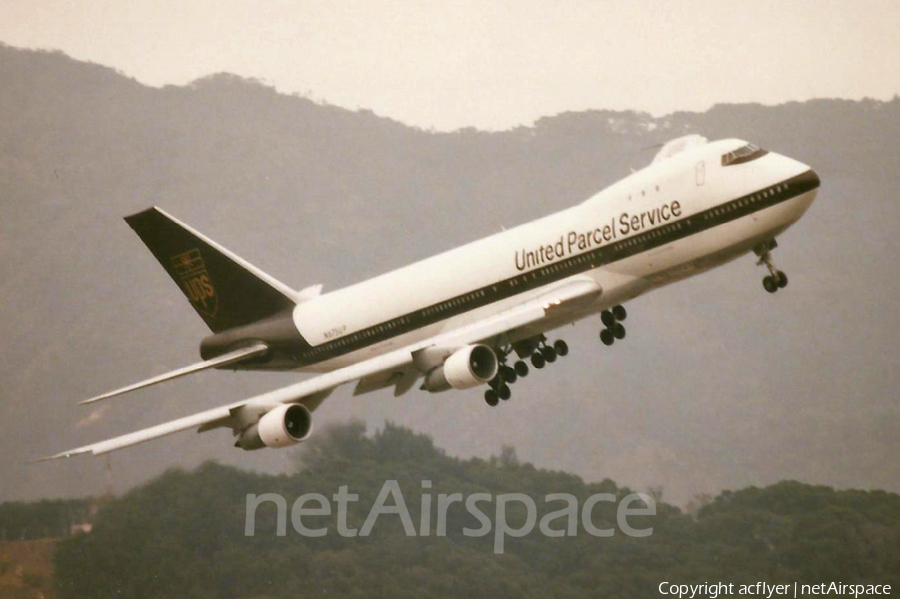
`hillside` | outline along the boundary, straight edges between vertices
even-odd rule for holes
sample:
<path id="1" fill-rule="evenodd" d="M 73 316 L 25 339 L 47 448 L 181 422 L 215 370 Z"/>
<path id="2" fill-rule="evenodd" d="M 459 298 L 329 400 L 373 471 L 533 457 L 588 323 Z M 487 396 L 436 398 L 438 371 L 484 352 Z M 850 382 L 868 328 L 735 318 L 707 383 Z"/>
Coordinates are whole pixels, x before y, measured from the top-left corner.
<path id="1" fill-rule="evenodd" d="M 289 375 L 204 373 L 95 408 L 78 408 L 75 401 L 194 361 L 204 325 L 120 217 L 156 203 L 295 288 L 322 282 L 328 291 L 578 202 L 653 158 L 653 146 L 689 131 L 718 138 L 740 136 L 813 165 L 823 180 L 819 200 L 803 221 L 783 236 L 775 261 L 792 277 L 788 292 L 769 298 L 758 285 L 762 274 L 749 257 L 702 277 L 656 292 L 629 305 L 629 339 L 609 350 L 597 343 L 595 321 L 559 332 L 572 346 L 570 357 L 517 387 L 512 403 L 491 412 L 475 392 L 432 397 L 418 392 L 396 400 L 384 392 L 354 399 L 339 391 L 317 413 L 317 425 L 355 415 L 378 427 L 386 418 L 428 433 L 454 456 L 487 455 L 513 443 L 522 457 L 542 467 L 564 469 L 593 480 L 610 477 L 640 489 L 663 486 L 667 499 L 684 505 L 693 495 L 793 479 L 828 486 L 900 491 L 900 481 L 891 465 L 900 462 L 897 344 L 900 241 L 900 98 L 890 102 L 821 100 L 777 106 L 733 105 L 657 118 L 634 112 L 595 111 L 555 115 L 509 131 L 436 133 L 415 129 L 366 111 L 354 112 L 275 92 L 259 82 L 218 74 L 181 87 L 150 88 L 107 68 L 54 54 L 0 46 L 0 370 L 2 499 L 99 495 L 107 481 L 102 459 L 22 467 L 26 460 L 235 400 L 297 379 Z M 118 454 L 111 461 L 115 485 L 120 492 L 173 466 L 193 467 L 210 458 L 270 473 L 289 470 L 292 452 L 241 453 L 224 432 L 198 435 L 185 434 Z"/>
<path id="2" fill-rule="evenodd" d="M 99 514 L 93 532 L 61 541 L 55 559 L 61 597 L 73 599 L 179 597 L 206 598 L 355 597 L 384 598 L 497 597 L 655 597 L 660 581 L 694 584 L 717 580 L 736 584 L 791 583 L 900 584 L 900 496 L 882 492 L 843 491 L 788 482 L 720 494 L 691 516 L 665 503 L 656 504 L 656 514 L 630 518 L 635 528 L 653 528 L 650 537 L 634 538 L 617 529 L 616 504 L 603 501 L 592 507 L 593 524 L 615 530 L 608 538 L 588 535 L 580 522 L 574 536 L 546 537 L 536 529 L 523 537 L 506 539 L 503 553 L 497 553 L 495 535 L 466 536 L 464 528 L 478 529 L 478 520 L 458 502 L 447 510 L 446 536 L 436 535 L 437 499 L 440 493 L 489 493 L 492 498 L 480 506 L 496 528 L 494 505 L 502 493 L 525 493 L 536 501 L 539 519 L 566 504 L 544 501 L 549 493 L 570 493 L 581 507 L 595 493 L 608 493 L 620 500 L 632 491 L 609 480 L 591 484 L 567 472 L 543 470 L 519 461 L 511 447 L 491 459 L 455 459 L 436 447 L 428 437 L 391 425 L 369 437 L 357 422 L 326 431 L 298 455 L 295 474 L 274 477 L 209 463 L 193 471 L 174 470 L 108 504 Z M 280 493 L 289 507 L 304 493 L 319 493 L 329 500 L 343 485 L 359 498 L 347 511 L 346 526 L 361 530 L 355 537 L 340 536 L 337 515 L 303 516 L 304 526 L 323 529 L 318 537 L 302 536 L 289 521 L 280 537 L 273 503 L 263 504 L 256 512 L 254 536 L 245 536 L 247 494 Z M 364 522 L 385 482 L 397 479 L 415 531 L 420 533 L 423 510 L 430 514 L 432 534 L 408 536 L 397 515 L 380 515 L 366 537 Z M 507 522 L 516 529 L 525 523 L 523 504 L 509 504 Z M 565 518 L 550 526 L 565 531 Z M 430 507 L 422 508 L 425 495 L 434 499 Z"/>
<path id="3" fill-rule="evenodd" d="M 54 583 L 53 553 L 56 545 L 55 541 L 48 539 L 33 541 L 22 541 L 0 542 L 0 595 L 5 599 L 52 599 L 57 596 Z"/>

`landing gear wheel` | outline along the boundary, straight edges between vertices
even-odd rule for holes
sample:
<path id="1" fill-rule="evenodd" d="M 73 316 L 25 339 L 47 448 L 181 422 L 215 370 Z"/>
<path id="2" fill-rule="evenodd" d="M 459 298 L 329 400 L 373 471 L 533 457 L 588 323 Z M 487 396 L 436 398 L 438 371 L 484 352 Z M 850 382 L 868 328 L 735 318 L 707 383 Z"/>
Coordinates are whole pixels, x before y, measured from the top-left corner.
<path id="1" fill-rule="evenodd" d="M 616 323 L 616 318 L 613 313 L 608 310 L 601 311 L 601 320 L 604 325 L 608 328 L 612 327 Z"/>
<path id="2" fill-rule="evenodd" d="M 603 329 L 600 333 L 600 339 L 603 344 L 607 346 L 611 346 L 615 341 L 615 337 L 610 329 Z"/>
<path id="3" fill-rule="evenodd" d="M 788 282 L 787 275 L 782 271 L 777 271 L 777 284 L 779 288 L 783 288 L 787 286 Z"/>
<path id="4" fill-rule="evenodd" d="M 759 256 L 759 260 L 756 265 L 765 265 L 769 273 L 763 280 L 763 286 L 766 291 L 770 293 L 776 292 L 779 288 L 783 288 L 787 286 L 788 280 L 787 276 L 783 271 L 777 270 L 771 256 L 771 252 L 777 245 L 774 238 L 754 248 L 754 252 Z"/>
<path id="5" fill-rule="evenodd" d="M 545 365 L 546 362 L 544 357 L 540 352 L 535 352 L 531 357 L 531 362 L 535 369 L 542 369 Z"/>
<path id="6" fill-rule="evenodd" d="M 505 401 L 510 399 L 511 395 L 511 391 L 509 387 L 504 384 L 499 387 L 497 391 L 499 398 Z"/>
<path id="7" fill-rule="evenodd" d="M 617 305 L 612 308 L 612 313 L 615 318 L 620 321 L 625 320 L 627 316 L 627 313 L 625 309 L 622 305 Z"/>
<path id="8" fill-rule="evenodd" d="M 519 377 L 525 377 L 529 374 L 529 369 L 527 365 L 524 361 L 520 360 L 515 363 L 514 369 Z"/>
<path id="9" fill-rule="evenodd" d="M 620 323 L 616 323 L 611 329 L 613 335 L 616 339 L 620 340 L 625 338 L 626 334 L 625 327 Z"/>
<path id="10" fill-rule="evenodd" d="M 553 347 L 557 354 L 562 357 L 566 356 L 568 353 L 568 347 L 565 341 L 561 340 L 557 340 L 553 345 Z"/>
<path id="11" fill-rule="evenodd" d="M 551 363 L 555 362 L 557 358 L 557 353 L 552 347 L 546 346 L 540 349 L 540 351 L 543 357 L 547 363 Z"/>
<path id="12" fill-rule="evenodd" d="M 498 405 L 499 401 L 497 392 L 492 389 L 488 389 L 484 394 L 485 401 L 489 406 L 494 407 Z"/>
<path id="13" fill-rule="evenodd" d="M 517 374 L 515 370 L 511 367 L 507 366 L 503 366 L 501 371 L 502 373 L 502 380 L 507 383 L 512 384 L 516 382 L 517 378 Z"/>

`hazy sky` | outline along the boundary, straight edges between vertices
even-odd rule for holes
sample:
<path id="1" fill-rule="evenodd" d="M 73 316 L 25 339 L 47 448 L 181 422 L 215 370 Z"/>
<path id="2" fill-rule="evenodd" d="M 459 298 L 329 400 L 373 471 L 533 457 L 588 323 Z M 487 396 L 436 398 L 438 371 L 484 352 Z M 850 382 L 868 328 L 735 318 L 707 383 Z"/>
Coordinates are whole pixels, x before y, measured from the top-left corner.
<path id="1" fill-rule="evenodd" d="M 703 110 L 718 102 L 755 101 L 772 103 L 816 97 L 889 98 L 900 91 L 900 42 L 900 0 L 690 0 L 668 1 L 602 0 L 598 1 L 364 0 L 317 1 L 313 0 L 159 0 L 140 2 L 116 0 L 6 0 L 0 13 L 0 41 L 19 47 L 60 49 L 74 57 L 112 66 L 148 84 L 184 83 L 214 72 L 225 71 L 265 80 L 285 92 L 296 92 L 348 108 L 366 108 L 417 126 L 450 129 L 465 126 L 501 129 L 563 111 L 591 108 L 642 109 L 658 115 L 680 109 Z"/>

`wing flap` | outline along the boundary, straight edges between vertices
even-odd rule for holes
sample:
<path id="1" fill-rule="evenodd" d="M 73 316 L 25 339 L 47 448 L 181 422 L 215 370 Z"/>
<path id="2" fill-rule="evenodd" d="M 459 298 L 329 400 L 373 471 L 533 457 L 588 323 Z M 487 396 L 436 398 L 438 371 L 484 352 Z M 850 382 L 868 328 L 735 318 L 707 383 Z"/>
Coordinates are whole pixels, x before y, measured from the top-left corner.
<path id="1" fill-rule="evenodd" d="M 422 375 L 415 367 L 407 366 L 408 367 L 392 370 L 387 370 L 365 378 L 360 379 L 353 392 L 354 397 L 360 395 L 387 388 L 394 387 L 394 396 L 397 397 L 403 394 L 414 386 L 416 381 Z"/>

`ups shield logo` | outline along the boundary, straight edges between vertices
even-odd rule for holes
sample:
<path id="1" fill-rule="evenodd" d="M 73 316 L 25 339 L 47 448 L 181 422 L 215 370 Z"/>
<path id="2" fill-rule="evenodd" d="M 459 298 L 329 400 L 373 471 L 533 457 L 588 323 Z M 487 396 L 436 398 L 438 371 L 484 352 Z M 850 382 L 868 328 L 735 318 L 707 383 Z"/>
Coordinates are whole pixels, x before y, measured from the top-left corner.
<path id="1" fill-rule="evenodd" d="M 218 299 L 216 291 L 199 250 L 194 249 L 171 257 L 171 264 L 185 294 L 199 313 L 208 317 L 215 317 L 218 307 Z"/>

